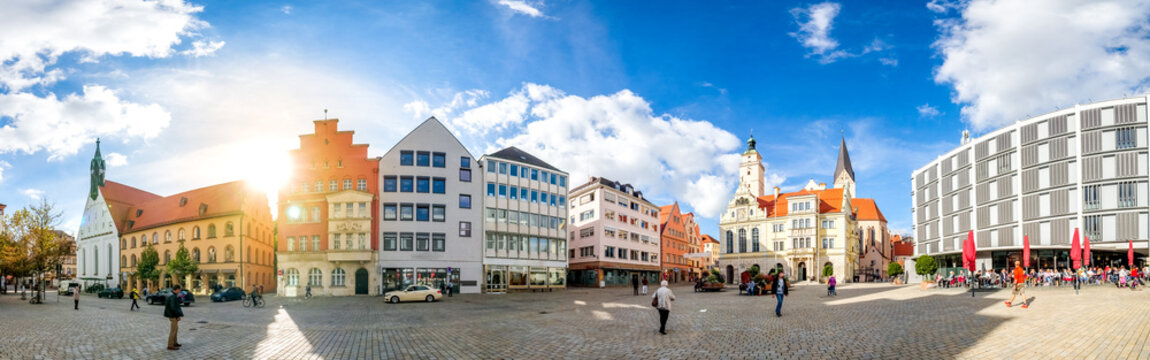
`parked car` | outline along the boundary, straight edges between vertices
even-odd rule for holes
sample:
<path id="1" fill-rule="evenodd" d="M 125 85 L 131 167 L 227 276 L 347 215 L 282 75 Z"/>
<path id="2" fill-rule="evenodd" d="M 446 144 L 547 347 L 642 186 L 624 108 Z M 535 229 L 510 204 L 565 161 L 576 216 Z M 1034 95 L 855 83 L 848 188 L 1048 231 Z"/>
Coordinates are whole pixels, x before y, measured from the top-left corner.
<path id="1" fill-rule="evenodd" d="M 151 305 L 163 305 L 168 297 L 173 295 L 171 288 L 164 288 L 155 293 L 149 294 L 144 301 Z M 188 306 L 195 302 L 194 295 L 186 291 L 182 291 L 184 298 L 183 305 Z"/>
<path id="2" fill-rule="evenodd" d="M 392 291 L 385 293 L 384 298 L 393 303 L 398 303 L 402 301 L 420 301 L 433 302 L 441 299 L 443 295 L 441 291 L 437 289 L 433 289 L 424 285 L 410 285 L 405 290 L 399 291 Z"/>
<path id="3" fill-rule="evenodd" d="M 97 294 L 99 298 L 106 298 L 113 299 L 111 298 L 121 299 L 125 296 L 121 289 L 117 287 L 118 288 L 107 288 L 100 291 Z"/>
<path id="4" fill-rule="evenodd" d="M 210 300 L 214 302 L 219 302 L 235 300 L 241 300 L 246 296 L 245 292 L 242 288 L 236 287 L 230 287 L 218 292 L 216 292 L 210 295 Z"/>
<path id="5" fill-rule="evenodd" d="M 62 288 L 58 290 L 58 291 L 60 295 L 69 296 L 73 295 L 74 291 L 80 287 L 79 283 L 72 282 L 67 284 L 65 288 Z"/>

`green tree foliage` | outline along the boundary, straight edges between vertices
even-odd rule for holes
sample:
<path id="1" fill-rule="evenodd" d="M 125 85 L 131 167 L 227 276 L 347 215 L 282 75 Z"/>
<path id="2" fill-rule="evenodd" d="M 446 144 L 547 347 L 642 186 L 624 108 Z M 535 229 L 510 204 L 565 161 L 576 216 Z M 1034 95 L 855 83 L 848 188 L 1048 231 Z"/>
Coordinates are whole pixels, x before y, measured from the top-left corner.
<path id="1" fill-rule="evenodd" d="M 18 277 L 35 276 L 41 279 L 44 273 L 55 269 L 72 250 L 68 241 L 62 237 L 58 237 L 55 228 L 61 215 L 54 211 L 54 207 L 43 199 L 40 204 L 26 207 L 0 219 L 0 272 Z"/>
<path id="2" fill-rule="evenodd" d="M 893 262 L 888 265 L 888 269 L 887 270 L 888 276 L 892 276 L 892 277 L 900 275 L 903 273 L 903 269 L 901 265 L 897 262 Z"/>
<path id="3" fill-rule="evenodd" d="M 760 269 L 758 265 L 753 265 L 748 271 L 749 275 L 753 278 L 758 275 L 759 275 L 760 271 Z"/>
<path id="4" fill-rule="evenodd" d="M 938 266 L 936 260 L 932 256 L 928 255 L 922 255 L 916 259 L 915 269 L 917 275 L 927 275 L 934 274 L 937 270 Z"/>
<path id="5" fill-rule="evenodd" d="M 137 275 L 140 279 L 147 280 L 158 281 L 160 272 L 157 268 L 159 261 L 159 257 L 158 253 L 150 243 L 141 251 L 140 260 L 137 264 Z"/>
<path id="6" fill-rule="evenodd" d="M 190 257 L 188 250 L 181 243 L 179 248 L 176 253 L 174 258 L 169 261 L 166 266 L 169 273 L 173 274 L 178 279 L 182 279 L 187 275 L 196 273 L 198 270 L 198 266 Z"/>
<path id="7" fill-rule="evenodd" d="M 833 275 L 834 271 L 833 266 L 830 264 L 826 264 L 823 269 L 823 273 L 822 276 L 825 277 L 829 277 Z"/>

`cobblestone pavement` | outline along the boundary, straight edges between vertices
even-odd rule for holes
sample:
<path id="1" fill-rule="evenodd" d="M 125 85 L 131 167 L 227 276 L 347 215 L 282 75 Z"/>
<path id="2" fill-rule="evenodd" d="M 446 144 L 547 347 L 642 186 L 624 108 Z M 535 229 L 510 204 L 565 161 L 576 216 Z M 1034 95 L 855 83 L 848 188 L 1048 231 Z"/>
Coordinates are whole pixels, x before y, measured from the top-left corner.
<path id="1" fill-rule="evenodd" d="M 774 317 L 774 296 L 740 297 L 734 291 L 696 294 L 688 287 L 673 287 L 676 295 L 666 337 L 657 333 L 658 316 L 647 297 L 631 296 L 631 289 L 573 289 L 565 292 L 458 296 L 436 303 L 385 304 L 380 297 L 289 299 L 269 297 L 266 309 L 244 309 L 239 302 L 209 303 L 205 300 L 185 309 L 180 335 L 183 350 L 165 351 L 168 323 L 162 316 L 162 306 L 142 305 L 142 311 L 128 312 L 130 301 L 82 297 L 78 312 L 66 296 L 57 303 L 51 292 L 46 305 L 31 305 L 12 294 L 0 296 L 0 359 L 166 359 L 178 354 L 180 359 L 374 359 L 556 359 L 872 359 L 903 358 L 1150 359 L 1150 292 L 1119 290 L 1112 287 L 1088 287 L 1078 296 L 1069 288 L 1029 290 L 1033 300 L 1029 309 L 1004 307 L 1009 291 L 978 292 L 974 298 L 959 289 L 920 290 L 917 286 L 894 286 L 883 284 L 840 284 L 837 297 L 827 297 L 823 285 L 796 286 L 784 303 L 783 318 Z"/>

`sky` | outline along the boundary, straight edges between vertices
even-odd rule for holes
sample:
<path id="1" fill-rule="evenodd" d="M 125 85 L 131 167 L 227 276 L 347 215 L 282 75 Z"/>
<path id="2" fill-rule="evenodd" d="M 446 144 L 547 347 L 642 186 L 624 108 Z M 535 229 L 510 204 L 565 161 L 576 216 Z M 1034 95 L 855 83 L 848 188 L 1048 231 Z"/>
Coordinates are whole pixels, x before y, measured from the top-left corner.
<path id="1" fill-rule="evenodd" d="M 379 156 L 429 115 L 442 120 L 477 157 L 511 145 L 519 147 L 570 173 L 574 187 L 594 175 L 633 184 L 659 206 L 675 202 L 698 215 L 703 233 L 718 235 L 717 219 L 734 193 L 739 156 L 752 132 L 764 159 L 768 186 L 793 192 L 810 180 L 831 183 L 841 137 L 846 139 L 855 171 L 858 197 L 874 198 L 896 233 L 911 232 L 910 173 L 958 145 L 964 129 L 977 136 L 1022 119 L 1078 104 L 1145 93 L 1150 76 L 1150 0 L 884 1 L 583 2 L 546 0 L 293 2 L 289 1 L 61 1 L 9 0 L 0 14 L 0 201 L 12 210 L 47 200 L 62 213 L 61 227 L 71 232 L 78 228 L 89 180 L 88 169 L 97 137 L 108 165 L 106 178 L 162 195 L 244 178 L 273 193 L 290 175 L 285 151 L 298 147 L 298 135 L 312 132 L 311 120 L 339 117 L 341 129 L 356 131 L 356 142 L 370 144 L 369 155 Z"/>

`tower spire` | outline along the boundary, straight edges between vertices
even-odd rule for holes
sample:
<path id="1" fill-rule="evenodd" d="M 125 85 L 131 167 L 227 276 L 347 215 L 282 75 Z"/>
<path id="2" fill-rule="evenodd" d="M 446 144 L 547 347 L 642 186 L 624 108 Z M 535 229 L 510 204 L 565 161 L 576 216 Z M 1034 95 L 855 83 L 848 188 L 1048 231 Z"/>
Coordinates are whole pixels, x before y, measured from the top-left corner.
<path id="1" fill-rule="evenodd" d="M 844 188 L 848 189 L 853 197 L 854 191 L 855 176 L 850 159 L 848 150 L 844 135 L 841 139 L 840 145 L 840 149 L 834 175 L 834 188 Z"/>

